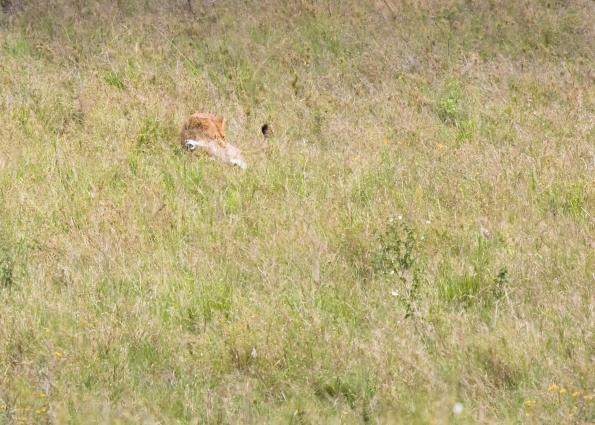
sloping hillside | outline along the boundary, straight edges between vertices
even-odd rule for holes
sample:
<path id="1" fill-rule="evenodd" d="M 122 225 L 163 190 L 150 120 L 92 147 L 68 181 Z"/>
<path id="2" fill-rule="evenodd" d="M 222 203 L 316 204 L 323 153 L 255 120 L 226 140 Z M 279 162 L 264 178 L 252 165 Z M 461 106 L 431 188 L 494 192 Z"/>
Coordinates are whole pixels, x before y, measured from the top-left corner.
<path id="1" fill-rule="evenodd" d="M 205 424 L 218 423 L 589 424 L 593 421 L 594 297 L 595 264 L 594 3 L 588 0 L 548 1 L 379 0 L 375 1 L 183 0 L 164 6 L 156 0 L 74 1 L 3 0 L 0 15 L 0 424 Z M 180 149 L 178 132 L 183 118 L 197 110 L 225 115 L 228 140 L 248 152 L 246 172 L 203 158 L 192 158 Z M 265 140 L 259 131 L 268 123 L 273 135 Z"/>

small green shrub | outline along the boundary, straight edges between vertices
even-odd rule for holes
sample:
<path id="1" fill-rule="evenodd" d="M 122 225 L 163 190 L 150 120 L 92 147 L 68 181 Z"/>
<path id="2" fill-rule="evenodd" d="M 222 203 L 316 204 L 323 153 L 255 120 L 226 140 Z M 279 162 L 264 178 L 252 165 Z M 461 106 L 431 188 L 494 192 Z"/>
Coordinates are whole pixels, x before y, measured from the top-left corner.
<path id="1" fill-rule="evenodd" d="M 508 285 L 509 285 L 509 276 L 507 268 L 503 266 L 499 271 L 497 275 L 493 280 L 492 290 L 491 292 L 492 296 L 496 299 L 500 299 L 504 296 Z"/>
<path id="2" fill-rule="evenodd" d="M 442 122 L 446 124 L 456 126 L 467 119 L 467 112 L 466 112 L 463 100 L 463 93 L 459 83 L 455 81 L 450 81 L 442 91 L 438 99 L 437 110 L 438 115 Z"/>
<path id="3" fill-rule="evenodd" d="M 416 237 L 412 229 L 402 222 L 400 218 L 391 218 L 387 227 L 378 237 L 378 251 L 373 261 L 375 270 L 381 274 L 386 275 L 393 275 L 412 268 L 415 261 L 414 252 L 416 244 Z"/>
<path id="4" fill-rule="evenodd" d="M 416 304 L 419 300 L 422 277 L 417 250 L 418 239 L 413 229 L 403 222 L 401 216 L 390 219 L 387 227 L 377 238 L 377 244 L 378 250 L 373 258 L 373 270 L 385 279 L 394 280 L 399 283 L 400 290 L 398 296 L 405 308 L 407 317 L 413 316 L 416 310 Z"/>
<path id="5" fill-rule="evenodd" d="M 477 129 L 477 124 L 470 118 L 468 109 L 464 97 L 464 93 L 459 82 L 453 80 L 447 83 L 445 87 L 440 94 L 437 103 L 437 114 L 441 121 L 449 127 L 453 127 L 456 132 L 454 136 L 455 140 L 460 144 L 470 140 L 474 135 Z"/>

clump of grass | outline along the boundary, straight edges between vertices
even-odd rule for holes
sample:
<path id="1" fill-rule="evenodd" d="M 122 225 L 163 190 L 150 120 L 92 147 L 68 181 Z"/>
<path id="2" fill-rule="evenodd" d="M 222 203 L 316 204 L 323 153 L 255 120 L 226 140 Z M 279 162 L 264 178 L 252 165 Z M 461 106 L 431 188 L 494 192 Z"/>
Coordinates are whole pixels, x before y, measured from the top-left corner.
<path id="1" fill-rule="evenodd" d="M 456 126 L 460 125 L 462 121 L 466 120 L 468 115 L 463 99 L 463 94 L 461 86 L 459 82 L 455 80 L 451 80 L 446 85 L 442 91 L 438 100 L 437 109 L 438 117 L 446 124 Z"/>
<path id="2" fill-rule="evenodd" d="M 32 45 L 30 40 L 22 33 L 12 34 L 8 37 L 4 39 L 2 46 L 2 50 L 5 54 L 13 57 L 17 59 L 24 59 L 28 57 L 35 59 L 40 59 L 40 55 L 38 50 Z"/>
<path id="3" fill-rule="evenodd" d="M 373 378 L 366 374 L 359 374 L 351 373 L 344 376 L 328 377 L 319 380 L 315 385 L 316 394 L 323 399 L 344 400 L 350 408 L 360 412 L 361 418 L 364 423 L 369 423 L 371 419 L 370 416 L 370 404 L 378 390 Z"/>
<path id="4" fill-rule="evenodd" d="M 481 282 L 480 277 L 476 274 L 467 272 L 462 275 L 458 275 L 446 274 L 441 280 L 441 292 L 444 299 L 450 301 L 460 302 L 467 305 L 472 303 L 477 297 L 481 288 Z"/>
<path id="5" fill-rule="evenodd" d="M 579 180 L 572 182 L 555 182 L 543 192 L 540 198 L 544 209 L 555 214 L 560 213 L 567 215 L 574 218 L 581 219 L 586 217 L 587 188 L 584 182 Z"/>
<path id="6" fill-rule="evenodd" d="M 523 372 L 519 365 L 514 362 L 507 353 L 501 353 L 492 347 L 478 347 L 475 351 L 475 360 L 481 369 L 485 371 L 487 378 L 491 383 L 499 388 L 504 388 L 509 390 L 513 390 L 517 388 L 522 379 Z"/>
<path id="7" fill-rule="evenodd" d="M 157 118 L 151 116 L 144 119 L 138 133 L 136 140 L 136 147 L 141 151 L 149 149 L 153 149 L 164 140 L 169 134 L 167 130 Z"/>
<path id="8" fill-rule="evenodd" d="M 0 249 L 0 287 L 8 289 L 12 288 L 15 284 L 14 267 L 14 260 L 11 253 L 2 246 Z"/>
<path id="9" fill-rule="evenodd" d="M 5 289 L 9 290 L 17 287 L 18 279 L 21 274 L 21 260 L 24 256 L 25 252 L 24 245 L 22 241 L 15 240 L 13 236 L 9 236 L 5 233 L 0 236 L 0 290 Z"/>
<path id="10" fill-rule="evenodd" d="M 476 124 L 470 116 L 469 107 L 465 100 L 464 92 L 460 82 L 454 79 L 450 79 L 440 93 L 437 103 L 437 114 L 441 121 L 449 127 L 453 127 L 456 131 L 456 141 L 460 144 L 470 140 L 474 135 L 476 128 Z"/>
<path id="11" fill-rule="evenodd" d="M 116 71 L 112 70 L 111 70 L 107 72 L 106 72 L 103 78 L 105 82 L 109 85 L 118 89 L 123 90 L 126 88 L 126 85 L 124 76 L 120 73 Z"/>
<path id="12" fill-rule="evenodd" d="M 509 291 L 509 273 L 506 267 L 500 267 L 494 274 L 493 259 L 493 254 L 499 242 L 495 240 L 489 240 L 481 235 L 477 238 L 477 246 L 470 252 L 468 269 L 460 274 L 449 268 L 443 270 L 439 280 L 439 293 L 444 301 L 468 307 L 475 305 L 483 307 L 491 307 L 495 301 L 499 300 Z"/>

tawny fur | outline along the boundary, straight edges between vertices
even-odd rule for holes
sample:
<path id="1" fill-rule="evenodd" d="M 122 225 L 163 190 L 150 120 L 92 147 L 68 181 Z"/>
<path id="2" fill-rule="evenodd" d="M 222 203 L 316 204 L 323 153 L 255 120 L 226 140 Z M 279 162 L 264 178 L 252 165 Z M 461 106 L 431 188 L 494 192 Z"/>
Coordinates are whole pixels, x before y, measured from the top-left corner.
<path id="1" fill-rule="evenodd" d="M 194 152 L 200 152 L 206 154 L 212 158 L 217 159 L 225 163 L 236 165 L 243 169 L 246 169 L 246 163 L 239 149 L 232 145 L 226 142 L 225 137 L 224 121 L 223 117 L 207 113 L 197 113 L 192 114 L 183 124 L 181 131 L 181 143 L 184 148 Z"/>

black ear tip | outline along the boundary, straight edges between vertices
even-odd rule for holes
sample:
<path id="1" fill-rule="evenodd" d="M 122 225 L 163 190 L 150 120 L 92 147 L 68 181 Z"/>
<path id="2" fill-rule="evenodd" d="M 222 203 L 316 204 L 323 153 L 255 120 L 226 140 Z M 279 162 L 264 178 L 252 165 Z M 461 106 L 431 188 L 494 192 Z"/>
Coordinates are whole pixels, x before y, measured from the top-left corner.
<path id="1" fill-rule="evenodd" d="M 268 137 L 270 134 L 271 130 L 269 124 L 264 123 L 266 124 L 262 125 L 261 130 L 262 134 L 266 137 Z"/>

